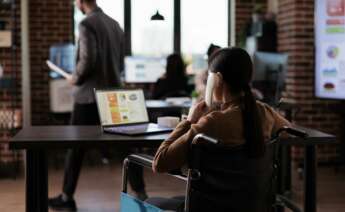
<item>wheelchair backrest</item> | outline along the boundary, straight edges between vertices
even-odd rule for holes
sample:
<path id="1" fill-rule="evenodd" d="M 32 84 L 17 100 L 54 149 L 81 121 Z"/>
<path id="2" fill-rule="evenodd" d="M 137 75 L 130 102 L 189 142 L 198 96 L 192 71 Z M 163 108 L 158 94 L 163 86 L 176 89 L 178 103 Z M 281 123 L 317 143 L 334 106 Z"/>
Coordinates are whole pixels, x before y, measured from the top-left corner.
<path id="1" fill-rule="evenodd" d="M 265 154 L 259 158 L 249 158 L 244 146 L 230 147 L 217 144 L 210 145 L 208 144 L 192 145 L 190 152 L 189 165 L 191 176 L 190 182 L 189 203 L 189 211 L 226 211 L 257 212 L 270 211 L 273 201 L 273 187 L 274 167 L 276 147 L 276 142 L 272 141 L 267 144 Z"/>

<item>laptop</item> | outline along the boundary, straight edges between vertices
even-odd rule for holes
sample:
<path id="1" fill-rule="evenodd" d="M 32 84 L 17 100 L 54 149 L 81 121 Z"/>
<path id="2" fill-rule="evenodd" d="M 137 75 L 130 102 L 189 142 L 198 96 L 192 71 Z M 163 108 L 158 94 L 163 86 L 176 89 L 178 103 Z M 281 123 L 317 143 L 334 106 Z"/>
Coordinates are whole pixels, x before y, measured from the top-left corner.
<path id="1" fill-rule="evenodd" d="M 173 130 L 172 128 L 159 127 L 158 125 L 153 123 L 149 123 L 148 113 L 147 112 L 144 95 L 143 91 L 139 89 L 135 90 L 99 90 L 95 89 L 95 95 L 101 123 L 102 128 L 104 132 L 114 134 L 120 134 L 133 136 L 138 135 L 144 135 L 148 134 L 169 132 Z"/>

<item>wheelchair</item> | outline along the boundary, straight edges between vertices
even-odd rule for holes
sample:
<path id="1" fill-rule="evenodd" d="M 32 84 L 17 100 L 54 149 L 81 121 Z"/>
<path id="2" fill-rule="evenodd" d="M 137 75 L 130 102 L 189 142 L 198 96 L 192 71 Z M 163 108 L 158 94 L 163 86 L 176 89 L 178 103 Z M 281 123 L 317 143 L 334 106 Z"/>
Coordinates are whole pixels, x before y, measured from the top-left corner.
<path id="1" fill-rule="evenodd" d="M 306 137 L 307 134 L 299 130 L 287 127 L 284 127 L 277 132 L 267 144 L 264 156 L 257 158 L 249 158 L 243 146 L 230 147 L 221 145 L 219 141 L 204 134 L 199 134 L 194 137 L 189 150 L 188 167 L 188 175 L 183 175 L 180 171 L 168 173 L 170 175 L 186 182 L 186 188 L 184 200 L 179 200 L 182 205 L 176 204 L 176 208 L 160 208 L 156 205 L 150 204 L 150 198 L 144 202 L 134 198 L 127 193 L 128 165 L 132 163 L 151 169 L 153 161 L 153 157 L 148 155 L 140 154 L 134 154 L 130 155 L 124 160 L 123 167 L 123 186 L 121 195 L 120 208 L 120 212 L 151 212 L 172 211 L 195 212 L 209 211 L 226 212 L 271 212 L 284 211 L 284 208 L 288 208 L 294 212 L 301 212 L 297 205 L 283 195 L 277 193 L 277 181 L 279 161 L 278 160 L 278 151 L 279 139 L 282 132 L 298 137 Z M 177 201 L 176 199 L 160 198 L 160 201 L 166 202 Z"/>

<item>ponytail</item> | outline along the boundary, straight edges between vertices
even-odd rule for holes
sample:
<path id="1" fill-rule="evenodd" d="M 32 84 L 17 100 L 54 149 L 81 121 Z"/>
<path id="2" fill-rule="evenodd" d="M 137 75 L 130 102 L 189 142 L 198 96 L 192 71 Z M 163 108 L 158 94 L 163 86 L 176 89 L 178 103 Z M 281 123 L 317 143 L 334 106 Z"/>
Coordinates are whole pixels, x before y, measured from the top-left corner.
<path id="1" fill-rule="evenodd" d="M 247 150 L 250 157 L 258 157 L 262 156 L 265 152 L 265 143 L 263 134 L 261 118 L 259 115 L 255 99 L 252 93 L 249 85 L 246 85 L 243 89 L 244 92 L 242 108 L 242 115 L 243 123 L 244 137 L 246 141 L 245 144 Z"/>
<path id="2" fill-rule="evenodd" d="M 210 70 L 221 73 L 225 82 L 228 86 L 231 93 L 235 95 L 240 95 L 244 94 L 241 98 L 241 107 L 243 123 L 243 127 L 245 143 L 245 147 L 248 151 L 249 157 L 261 157 L 265 152 L 265 143 L 263 134 L 261 118 L 260 118 L 255 98 L 254 98 L 249 85 L 250 83 L 253 71 L 253 65 L 250 57 L 246 51 L 240 48 L 233 47 L 231 48 L 226 48 L 219 50 L 212 55 L 210 59 Z"/>

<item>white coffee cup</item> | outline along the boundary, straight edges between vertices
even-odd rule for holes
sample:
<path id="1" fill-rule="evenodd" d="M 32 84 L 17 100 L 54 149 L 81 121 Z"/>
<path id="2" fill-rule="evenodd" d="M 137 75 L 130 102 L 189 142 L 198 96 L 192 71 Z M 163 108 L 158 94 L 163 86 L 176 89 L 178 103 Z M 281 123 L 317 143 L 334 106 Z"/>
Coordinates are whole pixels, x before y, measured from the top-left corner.
<path id="1" fill-rule="evenodd" d="M 163 117 L 158 117 L 157 119 L 157 123 L 159 127 L 175 128 L 178 124 L 180 122 L 180 118 L 178 117 L 167 116 Z"/>

